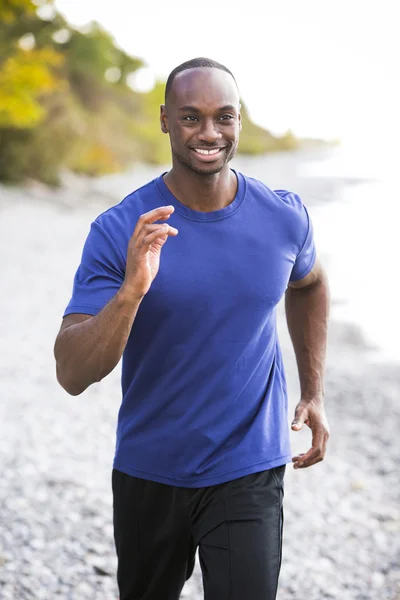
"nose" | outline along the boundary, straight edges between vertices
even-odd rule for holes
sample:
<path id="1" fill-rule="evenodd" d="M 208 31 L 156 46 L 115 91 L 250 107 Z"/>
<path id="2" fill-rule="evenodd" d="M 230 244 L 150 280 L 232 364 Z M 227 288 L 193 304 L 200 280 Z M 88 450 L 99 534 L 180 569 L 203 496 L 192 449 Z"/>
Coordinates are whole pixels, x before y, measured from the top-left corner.
<path id="1" fill-rule="evenodd" d="M 207 119 L 202 122 L 202 126 L 198 136 L 199 141 L 210 143 L 214 143 L 221 138 L 221 133 L 217 125 L 213 119 Z"/>

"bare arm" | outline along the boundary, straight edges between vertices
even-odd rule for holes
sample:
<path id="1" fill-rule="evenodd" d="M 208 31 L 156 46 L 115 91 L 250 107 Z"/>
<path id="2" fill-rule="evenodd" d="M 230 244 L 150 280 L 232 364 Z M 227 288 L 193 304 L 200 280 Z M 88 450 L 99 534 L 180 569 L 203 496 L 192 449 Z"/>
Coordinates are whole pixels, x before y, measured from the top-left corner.
<path id="1" fill-rule="evenodd" d="M 56 360 L 56 370 L 58 382 L 70 395 L 78 395 L 93 383 L 100 381 L 110 373 L 118 363 L 123 353 L 141 300 L 130 297 L 122 288 L 97 316 L 78 314 L 72 314 L 65 317 L 55 343 L 54 352 Z"/>
<path id="2" fill-rule="evenodd" d="M 323 404 L 324 390 L 324 374 L 329 306 L 329 291 L 327 279 L 321 264 L 317 261 L 312 271 L 302 280 L 290 283 L 285 298 L 286 314 L 288 326 L 296 357 L 299 375 L 301 392 L 301 399 L 296 408 L 292 429 L 298 432 L 305 422 L 312 430 L 312 448 L 306 453 L 293 458 L 294 468 L 307 467 L 323 460 L 329 435 L 328 425 Z"/>
<path id="3" fill-rule="evenodd" d="M 165 224 L 154 224 L 155 221 L 168 219 L 174 207 L 164 206 L 142 215 L 139 219 L 129 244 L 127 257 L 125 279 L 120 289 L 105 307 L 95 316 L 80 314 L 72 314 L 65 317 L 55 343 L 54 351 L 56 362 L 57 379 L 63 388 L 72 395 L 78 395 L 93 383 L 101 380 L 115 368 L 123 353 L 135 318 L 142 299 L 149 289 L 158 271 L 161 250 L 168 237 L 177 235 L 178 230 Z"/>

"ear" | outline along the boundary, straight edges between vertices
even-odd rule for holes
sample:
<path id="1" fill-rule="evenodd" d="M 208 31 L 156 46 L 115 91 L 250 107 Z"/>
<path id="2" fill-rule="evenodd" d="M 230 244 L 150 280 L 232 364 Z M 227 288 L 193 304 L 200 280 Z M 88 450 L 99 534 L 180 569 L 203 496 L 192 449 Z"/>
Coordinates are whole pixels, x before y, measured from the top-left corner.
<path id="1" fill-rule="evenodd" d="M 160 108 L 160 119 L 161 131 L 166 134 L 169 133 L 168 124 L 168 119 L 166 107 L 165 105 L 161 105 Z"/>
<path id="2" fill-rule="evenodd" d="M 240 112 L 238 116 L 239 124 L 239 131 L 243 130 L 242 129 L 242 119 L 241 114 Z"/>

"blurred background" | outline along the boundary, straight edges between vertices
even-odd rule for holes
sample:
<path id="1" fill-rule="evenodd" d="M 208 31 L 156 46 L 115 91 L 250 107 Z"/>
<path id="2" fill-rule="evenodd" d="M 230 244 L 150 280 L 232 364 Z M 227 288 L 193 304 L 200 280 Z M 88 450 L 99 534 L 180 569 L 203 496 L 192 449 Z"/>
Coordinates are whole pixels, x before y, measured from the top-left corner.
<path id="1" fill-rule="evenodd" d="M 398 261 L 398 172 L 400 128 L 399 36 L 395 2 L 292 0 L 219 4 L 206 0 L 193 5 L 174 0 L 163 6 L 154 0 L 134 4 L 125 0 L 103 3 L 92 0 L 0 0 L 0 245 L 1 259 L 0 464 L 0 599 L 54 598 L 104 600 L 117 598 L 112 531 L 110 477 L 117 414 L 120 401 L 119 369 L 79 398 L 68 397 L 56 383 L 52 349 L 91 220 L 136 188 L 168 169 L 170 158 L 168 138 L 160 133 L 158 116 L 167 75 L 179 63 L 199 55 L 216 59 L 231 69 L 238 81 L 243 107 L 243 131 L 234 167 L 272 187 L 289 189 L 300 193 L 312 216 L 318 249 L 331 281 L 332 305 L 327 367 L 326 401 L 332 432 L 327 461 L 308 471 L 287 473 L 285 543 L 279 599 L 399 600 L 400 596 L 400 520 L 398 484 L 400 363 L 397 283 Z M 293 409 L 299 393 L 294 360 L 281 306 L 278 319 Z M 195 600 L 203 597 L 199 569 L 183 590 L 183 597 Z M 293 451 L 304 450 L 310 442 L 308 431 L 293 435 Z"/>

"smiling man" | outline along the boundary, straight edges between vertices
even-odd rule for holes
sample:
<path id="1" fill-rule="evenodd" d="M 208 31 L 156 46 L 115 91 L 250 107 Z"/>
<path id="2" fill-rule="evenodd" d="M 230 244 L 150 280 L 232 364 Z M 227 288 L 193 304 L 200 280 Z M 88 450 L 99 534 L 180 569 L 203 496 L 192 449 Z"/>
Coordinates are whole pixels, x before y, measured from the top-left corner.
<path id="1" fill-rule="evenodd" d="M 327 280 L 316 256 L 311 223 L 303 203 L 294 192 L 276 190 L 231 169 L 229 163 L 237 149 L 241 124 L 239 94 L 234 77 L 225 66 L 203 57 L 183 63 L 172 72 L 167 80 L 165 105 L 161 107 L 161 130 L 171 138 L 172 168 L 98 217 L 91 226 L 55 347 L 58 381 L 70 394 L 77 395 L 109 374 L 122 357 L 122 403 L 118 418 L 117 439 L 112 478 L 114 501 L 114 526 L 121 600 L 178 600 L 185 581 L 192 574 L 195 552 L 198 547 L 206 600 L 275 600 L 281 560 L 283 480 L 286 463 L 300 470 L 323 460 L 329 432 L 322 399 L 328 306 Z M 276 306 L 285 293 L 288 324 L 298 364 L 301 392 L 291 429 L 297 431 L 306 423 L 312 430 L 312 448 L 293 458 L 290 452 L 286 385 L 276 327 Z"/>
<path id="2" fill-rule="evenodd" d="M 200 70 L 188 69 L 181 71 L 179 66 L 171 75 L 166 87 L 166 104 L 161 110 L 162 132 L 170 134 L 171 147 L 174 160 L 173 168 L 167 176 L 181 178 L 181 169 L 189 169 L 201 175 L 209 175 L 221 173 L 224 167 L 234 156 L 237 149 L 241 125 L 239 93 L 235 81 L 230 73 L 208 67 Z M 225 169 L 223 174 L 236 179 L 232 172 Z M 207 125 L 199 130 L 199 123 L 205 119 Z"/>

